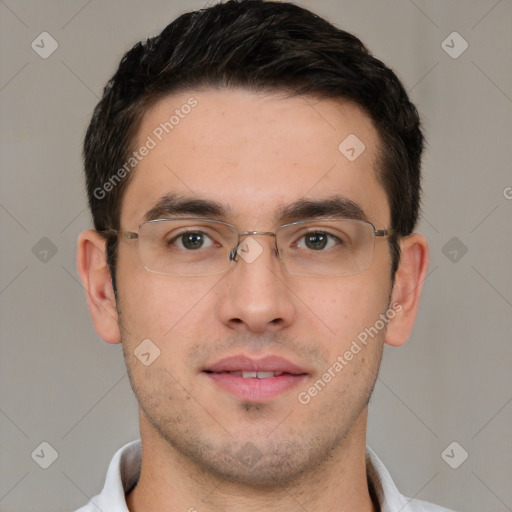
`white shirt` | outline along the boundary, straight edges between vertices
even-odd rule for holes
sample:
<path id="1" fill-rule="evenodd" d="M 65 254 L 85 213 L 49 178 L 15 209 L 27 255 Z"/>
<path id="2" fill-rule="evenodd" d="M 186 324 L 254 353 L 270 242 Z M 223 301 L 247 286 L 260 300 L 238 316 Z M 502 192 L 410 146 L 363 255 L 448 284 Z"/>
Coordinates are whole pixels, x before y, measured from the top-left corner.
<path id="1" fill-rule="evenodd" d="M 104 487 L 101 493 L 96 496 L 86 505 L 75 512 L 129 512 L 126 503 L 125 495 L 134 488 L 139 477 L 141 462 L 141 441 L 135 441 L 126 445 L 116 452 L 109 466 Z M 422 501 L 406 498 L 399 492 L 391 478 L 390 474 L 377 456 L 371 449 L 367 448 L 366 459 L 368 480 L 374 489 L 380 505 L 381 512 L 453 512 L 448 509 Z"/>

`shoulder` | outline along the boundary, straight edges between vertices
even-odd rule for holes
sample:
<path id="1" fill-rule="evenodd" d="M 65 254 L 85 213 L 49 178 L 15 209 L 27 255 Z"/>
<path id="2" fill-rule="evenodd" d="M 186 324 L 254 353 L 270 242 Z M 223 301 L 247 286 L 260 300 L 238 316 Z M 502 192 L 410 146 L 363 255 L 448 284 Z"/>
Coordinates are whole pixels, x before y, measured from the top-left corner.
<path id="1" fill-rule="evenodd" d="M 98 512 L 98 510 L 105 511 L 128 512 L 125 499 L 125 495 L 135 486 L 139 477 L 141 460 L 141 445 L 140 441 L 134 441 L 124 446 L 116 452 L 111 461 L 108 469 L 104 487 L 100 494 L 91 499 L 88 504 L 75 511 L 76 512 Z"/>
<path id="2" fill-rule="evenodd" d="M 406 506 L 402 510 L 402 512 L 454 512 L 453 510 L 434 504 L 419 500 L 413 499 L 408 501 Z M 404 497 L 406 501 L 409 499 Z"/>
<path id="3" fill-rule="evenodd" d="M 377 455 L 367 446 L 366 455 L 366 462 L 368 483 L 372 492 L 380 504 L 381 512 L 455 512 L 451 510 L 434 504 L 419 500 L 407 498 L 400 493 L 393 481 L 387 469 Z"/>

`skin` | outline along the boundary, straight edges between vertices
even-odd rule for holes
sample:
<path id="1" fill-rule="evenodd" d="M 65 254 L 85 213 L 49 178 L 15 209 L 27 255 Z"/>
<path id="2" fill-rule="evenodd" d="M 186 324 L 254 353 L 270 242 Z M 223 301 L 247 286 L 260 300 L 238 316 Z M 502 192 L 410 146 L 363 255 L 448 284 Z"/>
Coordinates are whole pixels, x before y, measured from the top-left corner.
<path id="1" fill-rule="evenodd" d="M 429 264 L 426 240 L 418 233 L 401 240 L 402 258 L 393 287 L 390 275 L 391 260 L 386 239 L 377 239 L 371 269 L 357 275 L 329 278 L 298 277 L 285 273 L 273 251 L 273 238 L 255 236 L 264 251 L 252 264 L 241 260 L 225 274 L 200 278 L 163 276 L 145 271 L 138 258 L 136 241 L 121 240 L 117 266 L 118 300 L 116 305 L 105 257 L 104 241 L 91 229 L 81 234 L 78 244 L 78 268 L 87 293 L 92 318 L 98 334 L 108 343 L 122 343 L 131 382 L 138 400 L 143 451 L 140 482 L 126 500 L 131 511 L 183 510 L 214 511 L 292 511 L 303 506 L 305 510 L 376 511 L 369 494 L 365 468 L 367 404 L 378 373 L 384 343 L 398 347 L 408 340 L 416 316 L 422 285 Z M 389 228 L 390 212 L 387 197 L 376 176 L 378 135 L 370 119 L 353 103 L 234 90 L 208 90 L 169 96 L 146 113 L 137 138 L 141 145 L 155 128 L 193 95 L 199 103 L 138 165 L 122 199 L 121 229 L 137 231 L 145 215 L 166 192 L 218 201 L 230 209 L 224 220 L 243 230 L 274 231 L 282 222 L 276 216 L 277 208 L 302 198 L 321 200 L 338 193 L 358 204 L 377 229 Z M 216 387 L 201 370 L 222 358 L 242 353 L 258 358 L 271 354 L 283 356 L 308 371 L 305 383 L 265 403 L 247 403 Z M 350 346 L 359 333 L 376 322 L 391 304 L 400 304 L 401 310 L 307 406 L 298 402 L 297 393 L 308 389 Z M 352 163 L 339 152 L 338 145 L 351 133 L 363 141 L 367 149 Z M 161 350 L 160 356 L 147 368 L 134 355 L 135 348 L 147 337 Z M 248 442 L 261 456 L 251 467 L 240 461 Z"/>

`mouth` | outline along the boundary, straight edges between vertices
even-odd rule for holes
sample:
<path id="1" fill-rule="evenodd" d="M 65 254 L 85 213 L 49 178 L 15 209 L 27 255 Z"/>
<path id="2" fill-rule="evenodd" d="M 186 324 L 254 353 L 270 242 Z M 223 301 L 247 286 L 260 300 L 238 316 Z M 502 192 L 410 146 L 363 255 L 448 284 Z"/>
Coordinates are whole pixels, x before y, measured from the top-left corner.
<path id="1" fill-rule="evenodd" d="M 271 400 L 289 391 L 309 376 L 306 370 L 283 358 L 276 356 L 268 356 L 261 359 L 254 359 L 244 355 L 240 355 L 220 360 L 202 371 L 207 376 L 217 388 L 245 401 L 254 402 L 262 402 Z"/>
<path id="2" fill-rule="evenodd" d="M 265 379 L 280 376 L 285 374 L 285 372 L 261 371 L 232 371 L 230 372 L 218 372 L 221 373 L 225 373 L 246 379 L 249 378 Z M 215 373 L 213 372 L 207 372 L 208 373 Z"/>

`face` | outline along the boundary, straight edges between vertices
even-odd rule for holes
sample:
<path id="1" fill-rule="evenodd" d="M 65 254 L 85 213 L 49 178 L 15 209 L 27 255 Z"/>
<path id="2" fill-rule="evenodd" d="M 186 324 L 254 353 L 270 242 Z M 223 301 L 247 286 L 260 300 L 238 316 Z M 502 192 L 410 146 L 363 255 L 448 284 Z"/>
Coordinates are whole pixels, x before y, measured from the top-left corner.
<path id="1" fill-rule="evenodd" d="M 387 240 L 377 238 L 371 267 L 361 274 L 339 277 L 312 277 L 291 275 L 282 267 L 271 236 L 253 235 L 262 253 L 251 263 L 240 257 L 225 274 L 197 277 L 169 276 L 148 272 L 139 261 L 136 240 L 121 239 L 118 256 L 117 277 L 119 297 L 117 305 L 127 368 L 141 408 L 141 430 L 166 441 L 170 449 L 210 472 L 234 481 L 263 485 L 288 482 L 319 464 L 354 436 L 364 436 L 366 406 L 378 373 L 386 325 L 362 344 L 360 334 L 377 323 L 389 308 L 391 262 Z M 336 196 L 355 203 L 377 229 L 389 228 L 390 213 L 386 195 L 376 176 L 377 134 L 369 118 L 354 104 L 300 97 L 293 98 L 238 90 L 193 92 L 169 96 L 147 112 L 140 127 L 137 148 L 151 140 L 156 144 L 139 162 L 122 200 L 121 229 L 136 231 L 160 202 L 159 217 L 180 216 L 160 201 L 166 196 L 214 202 L 222 208 L 214 218 L 234 225 L 240 231 L 273 231 L 283 223 L 305 219 L 281 215 L 285 208 L 305 200 L 322 204 Z M 365 150 L 352 162 L 339 149 L 339 144 L 353 133 L 365 144 Z M 161 353 L 150 365 L 146 366 L 133 354 L 143 340 L 151 339 L 150 354 Z M 261 379 L 226 373 L 239 370 L 284 371 L 284 375 Z M 179 119 L 167 133 L 160 127 L 179 109 Z M 179 215 L 211 218 L 207 212 Z"/>

